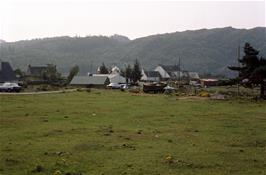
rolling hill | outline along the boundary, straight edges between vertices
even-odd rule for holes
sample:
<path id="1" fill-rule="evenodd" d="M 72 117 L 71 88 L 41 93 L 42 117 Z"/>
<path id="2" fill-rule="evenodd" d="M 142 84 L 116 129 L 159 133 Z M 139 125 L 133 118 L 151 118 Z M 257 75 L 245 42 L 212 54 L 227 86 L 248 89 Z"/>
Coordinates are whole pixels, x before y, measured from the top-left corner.
<path id="1" fill-rule="evenodd" d="M 195 71 L 202 73 L 210 73 L 230 76 L 233 73 L 227 69 L 227 65 L 237 64 L 237 52 L 238 42 L 242 47 L 246 41 L 260 51 L 261 56 L 266 57 L 266 27 L 259 27 L 251 29 L 237 29 L 230 27 L 225 28 L 207 29 L 162 34 L 149 36 L 132 40 L 120 35 L 115 35 L 110 37 L 102 36 L 74 37 L 63 36 L 59 37 L 48 38 L 1 43 L 0 54 L 2 60 L 10 61 L 12 65 L 16 68 L 18 67 L 25 70 L 28 64 L 35 65 L 41 65 L 51 63 L 56 64 L 61 72 L 66 73 L 74 65 L 79 65 L 82 73 L 89 72 L 94 72 L 99 65 L 103 62 L 107 65 L 117 65 L 122 67 L 126 64 L 133 63 L 135 59 L 138 59 L 143 67 L 147 69 L 152 69 L 158 64 L 173 64 L 178 63 L 178 59 L 181 58 L 181 67 L 186 70 Z"/>

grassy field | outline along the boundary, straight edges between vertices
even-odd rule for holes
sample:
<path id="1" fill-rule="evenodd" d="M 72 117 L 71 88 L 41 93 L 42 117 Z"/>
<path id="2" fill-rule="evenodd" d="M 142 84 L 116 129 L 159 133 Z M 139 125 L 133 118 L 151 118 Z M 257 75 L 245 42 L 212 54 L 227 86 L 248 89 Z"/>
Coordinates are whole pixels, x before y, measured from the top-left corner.
<path id="1" fill-rule="evenodd" d="M 49 174 L 76 175 L 81 174 L 104 175 L 136 174 L 151 175 L 193 175 L 197 174 L 208 175 L 236 174 L 243 175 L 265 174 L 266 164 L 266 102 L 253 102 L 245 100 L 218 101 L 204 100 L 178 100 L 174 97 L 163 95 L 152 95 L 146 96 L 117 91 L 98 91 L 94 90 L 90 92 L 82 92 L 42 95 L 22 95 L 14 96 L 4 95 L 0 96 L 0 123 L 1 153 L 0 174 L 8 175 L 27 174 Z"/>

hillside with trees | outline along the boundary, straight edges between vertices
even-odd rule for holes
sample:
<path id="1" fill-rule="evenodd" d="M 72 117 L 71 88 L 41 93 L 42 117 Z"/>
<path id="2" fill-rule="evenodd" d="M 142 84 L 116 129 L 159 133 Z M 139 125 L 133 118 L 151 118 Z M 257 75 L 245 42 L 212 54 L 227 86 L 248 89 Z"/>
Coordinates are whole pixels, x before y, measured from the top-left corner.
<path id="1" fill-rule="evenodd" d="M 246 29 L 236 29 L 229 27 L 225 28 L 207 29 L 170 33 L 149 36 L 132 40 L 119 35 L 115 35 L 110 37 L 100 36 L 76 37 L 70 37 L 66 36 L 60 37 L 48 38 L 2 43 L 0 50 L 1 60 L 10 61 L 14 68 L 20 68 L 25 70 L 28 64 L 34 65 L 55 64 L 62 73 L 67 73 L 75 65 L 79 66 L 81 75 L 87 72 L 95 72 L 100 65 L 104 62 L 107 66 L 116 65 L 124 68 L 126 64 L 132 64 L 137 58 L 141 65 L 150 70 L 159 64 L 174 64 L 178 63 L 178 59 L 181 58 L 182 69 L 193 71 L 197 71 L 201 73 L 207 73 L 227 75 L 233 75 L 232 71 L 228 70 L 226 66 L 237 64 L 237 48 L 239 44 L 243 47 L 245 42 L 249 42 L 253 46 L 259 50 L 262 56 L 266 57 L 266 28 L 260 27 L 248 30 Z"/>

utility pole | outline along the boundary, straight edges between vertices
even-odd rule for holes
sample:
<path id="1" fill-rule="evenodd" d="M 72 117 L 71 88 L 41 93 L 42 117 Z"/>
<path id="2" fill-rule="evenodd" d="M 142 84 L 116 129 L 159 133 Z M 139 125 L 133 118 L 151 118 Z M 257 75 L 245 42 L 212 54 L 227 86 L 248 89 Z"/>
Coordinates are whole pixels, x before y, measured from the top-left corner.
<path id="1" fill-rule="evenodd" d="M 238 67 L 240 67 L 239 58 L 240 60 L 240 41 L 238 44 L 237 55 L 237 57 L 238 61 L 237 59 L 238 63 Z M 237 97 L 239 97 L 239 74 L 238 72 L 237 86 Z"/>
<path id="2" fill-rule="evenodd" d="M 178 77 L 179 79 L 178 86 L 178 90 L 180 88 L 181 78 L 181 60 L 179 56 L 179 61 L 178 65 L 179 73 Z"/>
<path id="3" fill-rule="evenodd" d="M 94 74 L 92 72 L 92 66 L 93 62 L 91 60 L 90 69 L 90 74 Z"/>

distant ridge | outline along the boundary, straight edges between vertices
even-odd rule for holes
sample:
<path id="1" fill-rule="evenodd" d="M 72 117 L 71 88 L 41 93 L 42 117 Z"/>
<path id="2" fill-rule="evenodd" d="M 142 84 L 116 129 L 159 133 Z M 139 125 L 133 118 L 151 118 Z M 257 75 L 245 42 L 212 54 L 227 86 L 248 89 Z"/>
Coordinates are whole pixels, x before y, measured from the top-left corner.
<path id="1" fill-rule="evenodd" d="M 7 41 L 0 39 L 0 44 L 3 43 L 5 43 Z"/>
<path id="2" fill-rule="evenodd" d="M 147 70 L 153 68 L 159 64 L 174 64 L 178 63 L 178 59 L 181 58 L 181 68 L 192 71 L 196 71 L 202 73 L 207 73 L 227 75 L 232 75 L 232 72 L 227 69 L 228 65 L 237 64 L 236 55 L 236 50 L 240 42 L 241 47 L 246 42 L 250 42 L 256 49 L 260 50 L 260 55 L 266 57 L 266 27 L 259 27 L 251 29 L 236 29 L 229 26 L 224 28 L 192 30 L 188 30 L 183 32 L 178 32 L 154 35 L 130 40 L 126 37 L 121 35 L 115 35 L 110 37 L 102 36 L 74 37 L 59 37 L 29 40 L 2 44 L 0 54 L 3 60 L 11 61 L 13 66 L 25 69 L 28 64 L 39 65 L 50 63 L 56 64 L 62 72 L 68 72 L 73 65 L 80 65 L 81 73 L 94 72 L 98 66 L 104 61 L 107 66 L 116 65 L 122 67 L 127 63 L 133 63 L 136 58 Z"/>
<path id="3" fill-rule="evenodd" d="M 110 38 L 120 42 L 126 43 L 131 41 L 130 40 L 128 37 L 116 34 L 115 34 L 110 37 Z"/>

